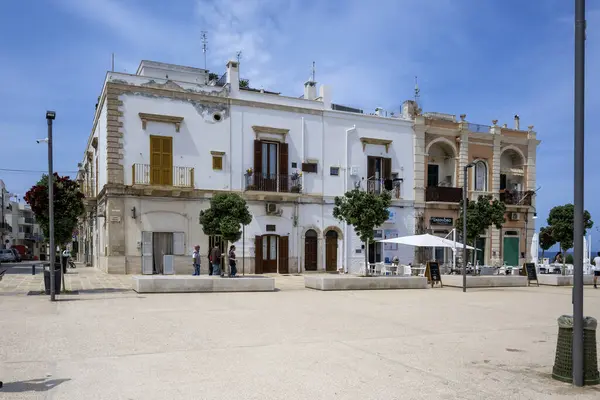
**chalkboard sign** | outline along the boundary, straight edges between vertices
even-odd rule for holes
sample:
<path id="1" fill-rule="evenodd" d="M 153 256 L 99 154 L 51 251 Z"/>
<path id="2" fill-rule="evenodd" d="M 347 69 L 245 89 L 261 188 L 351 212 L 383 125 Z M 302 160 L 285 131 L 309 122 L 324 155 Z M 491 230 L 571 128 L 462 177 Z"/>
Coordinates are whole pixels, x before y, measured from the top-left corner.
<path id="1" fill-rule="evenodd" d="M 528 283 L 528 287 L 531 280 L 532 281 L 536 281 L 537 285 L 538 286 L 539 286 L 539 282 L 537 277 L 536 264 L 534 263 L 526 263 L 525 262 L 524 267 L 527 277 Z"/>
<path id="2" fill-rule="evenodd" d="M 432 287 L 433 287 L 436 282 L 439 282 L 441 287 L 443 287 L 440 270 L 439 266 L 440 265 L 436 262 L 431 261 L 427 263 L 426 270 L 426 276 L 431 283 Z"/>

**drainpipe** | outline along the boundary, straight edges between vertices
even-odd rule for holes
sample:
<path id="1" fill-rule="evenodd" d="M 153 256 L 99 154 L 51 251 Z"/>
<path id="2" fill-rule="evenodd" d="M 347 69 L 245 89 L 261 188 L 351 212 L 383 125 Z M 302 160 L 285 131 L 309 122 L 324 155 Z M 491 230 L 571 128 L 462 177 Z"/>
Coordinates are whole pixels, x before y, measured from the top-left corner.
<path id="1" fill-rule="evenodd" d="M 356 131 L 356 127 L 354 124 L 352 128 L 346 129 L 345 152 L 345 163 L 344 167 L 345 171 L 344 184 L 344 195 L 348 190 L 349 168 L 348 162 L 349 163 L 348 149 L 349 147 L 349 135 L 351 131 Z M 349 245 L 348 230 L 347 222 L 344 222 L 344 269 L 347 274 L 349 269 L 348 264 L 348 249 Z"/>

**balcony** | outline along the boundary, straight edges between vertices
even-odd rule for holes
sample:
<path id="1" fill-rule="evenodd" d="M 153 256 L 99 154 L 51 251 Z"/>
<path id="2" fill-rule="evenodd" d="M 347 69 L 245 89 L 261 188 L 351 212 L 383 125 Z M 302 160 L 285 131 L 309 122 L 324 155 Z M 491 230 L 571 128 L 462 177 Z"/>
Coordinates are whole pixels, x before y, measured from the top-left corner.
<path id="1" fill-rule="evenodd" d="M 387 186 L 389 192 L 391 193 L 392 199 L 401 199 L 401 180 L 385 180 L 371 179 L 367 181 L 367 192 L 375 194 L 380 194 L 385 191 Z"/>
<path id="2" fill-rule="evenodd" d="M 288 175 L 272 174 L 253 173 L 249 174 L 245 174 L 245 190 L 251 191 L 277 192 L 282 193 L 302 193 L 302 182 L 301 177 L 297 174 Z"/>
<path id="3" fill-rule="evenodd" d="M 34 224 L 34 219 L 31 217 L 19 217 L 18 223 L 20 224 L 18 225 L 30 225 Z"/>
<path id="4" fill-rule="evenodd" d="M 506 190 L 507 189 L 500 191 L 500 199 L 504 204 L 509 205 L 515 205 L 532 206 L 532 196 L 536 193 L 533 191 L 522 191 Z"/>
<path id="5" fill-rule="evenodd" d="M 462 199 L 462 188 L 451 187 L 431 186 L 426 187 L 426 202 L 434 202 L 455 203 L 459 203 Z"/>
<path id="6" fill-rule="evenodd" d="M 158 171 L 159 178 L 165 179 L 156 183 L 151 177 L 151 166 L 148 164 L 132 164 L 132 185 L 142 185 L 165 186 L 173 187 L 192 188 L 194 187 L 194 168 L 192 167 L 173 166 L 172 169 L 171 176 L 160 176 L 160 171 Z"/>

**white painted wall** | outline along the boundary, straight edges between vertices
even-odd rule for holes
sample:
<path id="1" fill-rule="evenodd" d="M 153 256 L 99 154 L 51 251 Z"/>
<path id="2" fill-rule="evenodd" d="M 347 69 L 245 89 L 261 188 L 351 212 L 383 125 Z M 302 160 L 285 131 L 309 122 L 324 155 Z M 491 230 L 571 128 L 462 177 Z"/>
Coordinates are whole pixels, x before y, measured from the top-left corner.
<path id="1" fill-rule="evenodd" d="M 98 137 L 98 191 L 101 191 L 104 186 L 107 182 L 107 103 L 104 101 L 94 134 L 94 137 Z M 89 149 L 93 151 L 95 149 L 91 148 Z"/>

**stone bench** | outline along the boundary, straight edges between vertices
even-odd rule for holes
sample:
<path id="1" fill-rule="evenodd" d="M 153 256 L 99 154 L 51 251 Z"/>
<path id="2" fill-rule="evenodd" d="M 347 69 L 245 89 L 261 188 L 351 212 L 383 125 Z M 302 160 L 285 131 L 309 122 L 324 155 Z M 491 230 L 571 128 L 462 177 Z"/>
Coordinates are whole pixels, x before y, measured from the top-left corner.
<path id="1" fill-rule="evenodd" d="M 539 285 L 559 286 L 573 286 L 573 275 L 567 275 L 565 276 L 557 274 L 537 274 L 538 279 L 539 279 Z M 584 285 L 593 285 L 593 275 L 584 275 Z"/>
<path id="2" fill-rule="evenodd" d="M 132 289 L 139 293 L 180 293 L 203 292 L 266 292 L 275 290 L 275 282 L 274 278 L 261 276 L 252 276 L 229 278 L 223 278 L 216 276 L 194 276 L 172 275 L 167 276 L 161 275 L 153 275 L 151 276 L 133 276 Z"/>
<path id="3" fill-rule="evenodd" d="M 527 287 L 527 277 L 525 276 L 502 275 L 482 276 L 473 276 L 467 275 L 467 282 L 466 284 L 467 288 L 503 287 Z M 444 286 L 457 287 L 463 288 L 463 275 L 442 275 L 442 282 Z M 535 286 L 535 281 L 531 283 Z"/>
<path id="4" fill-rule="evenodd" d="M 345 290 L 373 290 L 396 289 L 427 289 L 427 279 L 423 277 L 380 276 L 365 277 L 348 275 L 310 275 L 304 277 L 305 287 L 312 289 L 324 291 Z"/>

